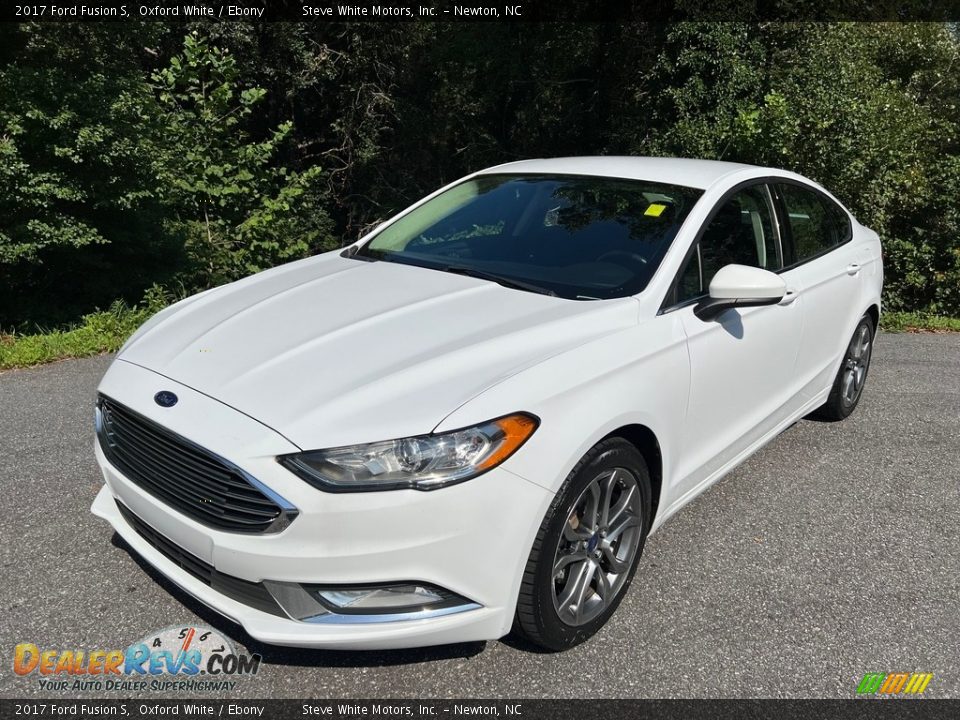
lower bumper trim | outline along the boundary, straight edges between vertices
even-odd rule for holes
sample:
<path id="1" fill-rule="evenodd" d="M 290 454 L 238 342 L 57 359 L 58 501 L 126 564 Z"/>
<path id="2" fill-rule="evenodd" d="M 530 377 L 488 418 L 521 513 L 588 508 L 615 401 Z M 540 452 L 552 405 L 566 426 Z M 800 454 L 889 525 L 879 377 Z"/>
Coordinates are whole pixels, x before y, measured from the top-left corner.
<path id="1" fill-rule="evenodd" d="M 214 590 L 238 602 L 266 613 L 286 618 L 286 614 L 263 584 L 244 580 L 219 572 L 212 566 L 183 549 L 159 533 L 135 514 L 120 501 L 115 501 L 124 520 L 148 543 L 173 563 Z"/>
<path id="2" fill-rule="evenodd" d="M 363 614 L 342 614 L 330 611 L 318 602 L 299 583 L 251 582 L 221 572 L 168 539 L 140 518 L 120 501 L 115 499 L 120 514 L 130 527 L 156 550 L 180 568 L 221 594 L 254 609 L 280 617 L 313 624 L 334 624 L 349 625 L 376 624 L 436 618 L 482 608 L 479 604 L 460 598 L 460 602 L 436 608 L 426 608 L 413 612 L 390 612 Z"/>

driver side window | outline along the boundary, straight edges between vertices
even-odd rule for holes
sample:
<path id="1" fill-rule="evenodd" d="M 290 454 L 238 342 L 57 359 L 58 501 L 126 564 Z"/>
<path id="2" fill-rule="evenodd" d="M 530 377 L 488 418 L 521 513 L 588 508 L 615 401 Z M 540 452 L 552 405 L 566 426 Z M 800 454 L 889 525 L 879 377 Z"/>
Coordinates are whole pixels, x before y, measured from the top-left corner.
<path id="1" fill-rule="evenodd" d="M 708 294 L 710 281 L 719 269 L 728 264 L 739 264 L 776 271 L 782 267 L 778 244 L 775 238 L 769 197 L 764 186 L 758 185 L 739 191 L 728 199 L 710 221 L 679 277 L 676 302 L 684 302 Z"/>

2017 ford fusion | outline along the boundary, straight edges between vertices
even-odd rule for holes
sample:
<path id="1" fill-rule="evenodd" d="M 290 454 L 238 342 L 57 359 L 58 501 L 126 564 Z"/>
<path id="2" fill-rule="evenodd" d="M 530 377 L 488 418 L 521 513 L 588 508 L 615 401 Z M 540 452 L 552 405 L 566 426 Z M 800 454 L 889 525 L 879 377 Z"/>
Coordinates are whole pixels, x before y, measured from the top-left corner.
<path id="1" fill-rule="evenodd" d="M 298 261 L 186 299 L 159 313 L 133 335 L 101 381 L 96 410 L 96 455 L 106 483 L 92 506 L 138 554 L 181 587 L 267 643 L 334 648 L 389 648 L 499 638 L 514 629 L 545 648 L 565 649 L 589 637 L 611 617 L 629 586 L 646 538 L 680 508 L 796 420 L 814 411 L 838 420 L 855 410 L 865 384 L 879 314 L 882 271 L 879 239 L 821 187 L 793 173 L 730 163 L 672 159 L 600 157 L 523 161 L 481 171 L 429 195 L 345 250 Z"/>

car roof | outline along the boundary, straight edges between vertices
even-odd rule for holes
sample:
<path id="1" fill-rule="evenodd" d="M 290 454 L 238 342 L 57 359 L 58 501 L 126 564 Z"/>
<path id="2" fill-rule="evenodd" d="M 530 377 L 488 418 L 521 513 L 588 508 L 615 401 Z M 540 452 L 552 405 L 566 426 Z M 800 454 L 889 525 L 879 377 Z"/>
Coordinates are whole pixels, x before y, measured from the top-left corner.
<path id="1" fill-rule="evenodd" d="M 702 189 L 706 189 L 725 176 L 735 172 L 749 170 L 761 171 L 765 174 L 782 173 L 745 164 L 721 161 L 681 158 L 628 156 L 584 156 L 526 160 L 508 163 L 481 170 L 481 174 L 500 173 L 559 174 L 601 176 L 650 181 Z"/>

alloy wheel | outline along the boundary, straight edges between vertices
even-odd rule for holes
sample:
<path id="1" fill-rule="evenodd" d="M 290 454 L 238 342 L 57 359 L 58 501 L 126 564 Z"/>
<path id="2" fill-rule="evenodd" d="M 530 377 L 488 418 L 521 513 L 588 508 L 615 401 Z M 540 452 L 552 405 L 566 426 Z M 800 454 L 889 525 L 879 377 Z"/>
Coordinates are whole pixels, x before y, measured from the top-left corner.
<path id="1" fill-rule="evenodd" d="M 846 405 L 852 405 L 857 401 L 863 389 L 868 368 L 872 349 L 872 336 L 870 326 L 866 323 L 861 323 L 848 348 L 844 363 L 843 375 L 841 387 L 841 395 Z"/>
<path id="2" fill-rule="evenodd" d="M 552 577 L 554 606 L 560 619 L 568 625 L 577 626 L 590 622 L 604 611 L 617 596 L 629 576 L 641 538 L 641 494 L 636 476 L 626 468 L 618 467 L 602 473 L 591 481 L 574 504 L 567 518 L 554 556 Z"/>

